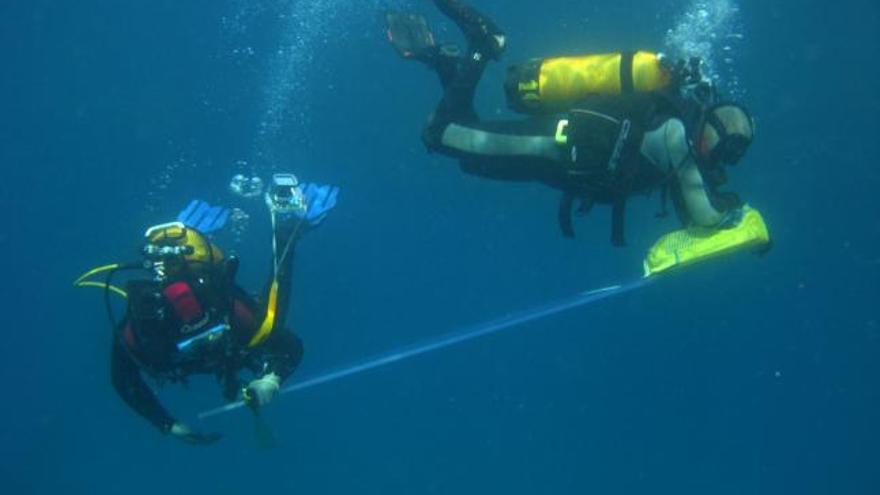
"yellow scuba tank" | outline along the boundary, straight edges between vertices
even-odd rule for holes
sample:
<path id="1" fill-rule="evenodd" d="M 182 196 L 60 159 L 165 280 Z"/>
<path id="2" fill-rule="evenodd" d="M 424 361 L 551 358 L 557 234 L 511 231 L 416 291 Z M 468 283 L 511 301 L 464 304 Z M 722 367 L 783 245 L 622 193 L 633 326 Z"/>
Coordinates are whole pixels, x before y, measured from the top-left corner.
<path id="1" fill-rule="evenodd" d="M 509 67 L 505 87 L 509 107 L 518 112 L 529 114 L 540 114 L 567 111 L 571 104 L 591 94 L 612 95 L 659 90 L 669 85 L 671 78 L 670 72 L 658 54 L 639 51 L 634 53 L 593 54 L 578 56 L 537 59 Z"/>

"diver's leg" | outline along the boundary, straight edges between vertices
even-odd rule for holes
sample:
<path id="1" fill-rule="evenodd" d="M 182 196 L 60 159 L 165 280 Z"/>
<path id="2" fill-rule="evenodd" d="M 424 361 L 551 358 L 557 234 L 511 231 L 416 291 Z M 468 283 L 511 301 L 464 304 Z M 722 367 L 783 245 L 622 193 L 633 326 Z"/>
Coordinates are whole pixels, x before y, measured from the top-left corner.
<path id="1" fill-rule="evenodd" d="M 437 75 L 444 91 L 455 81 L 458 75 L 462 57 L 461 51 L 457 44 L 447 43 L 438 46 L 430 61 L 429 67 L 433 69 Z"/>
<path id="2" fill-rule="evenodd" d="M 303 220 L 293 215 L 277 215 L 275 227 L 273 233 L 277 259 L 273 259 L 273 278 L 269 280 L 264 291 L 263 301 L 267 301 L 273 282 L 277 282 L 277 298 L 275 328 L 283 328 L 287 316 L 292 286 L 293 264 L 297 240 L 306 226 Z"/>
<path id="3" fill-rule="evenodd" d="M 444 89 L 444 95 L 422 133 L 422 139 L 428 149 L 434 151 L 441 150 L 443 134 L 448 125 L 454 123 L 474 124 L 480 121 L 473 104 L 476 88 L 489 60 L 498 58 L 504 50 L 505 40 L 503 32 L 486 16 L 458 0 L 434 0 L 436 6 L 460 28 L 468 42 L 467 54 L 445 59 L 447 64 L 454 62 L 454 68 L 448 69 L 445 74 L 438 70 Z"/>
<path id="4" fill-rule="evenodd" d="M 460 57 L 457 61 L 454 71 L 445 83 L 443 96 L 422 132 L 422 139 L 428 149 L 434 151 L 441 149 L 442 135 L 447 126 L 452 123 L 472 124 L 479 122 L 479 117 L 474 108 L 474 99 L 476 88 L 485 69 L 488 59 L 484 57 L 475 57 L 473 55 L 468 57 Z"/>

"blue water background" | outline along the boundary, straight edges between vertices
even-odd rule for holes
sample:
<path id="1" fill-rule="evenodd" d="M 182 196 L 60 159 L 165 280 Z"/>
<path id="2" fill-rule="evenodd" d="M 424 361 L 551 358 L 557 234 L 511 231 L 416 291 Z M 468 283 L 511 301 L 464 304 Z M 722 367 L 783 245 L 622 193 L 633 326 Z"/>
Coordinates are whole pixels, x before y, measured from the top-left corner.
<path id="1" fill-rule="evenodd" d="M 766 214 L 776 245 L 768 257 L 738 256 L 683 273 L 641 291 L 421 358 L 281 398 L 267 413 L 282 446 L 263 452 L 254 445 L 249 417 L 241 411 L 198 423 L 195 414 L 220 402 L 219 390 L 209 379 L 163 391 L 163 401 L 185 421 L 227 435 L 216 447 L 196 449 L 162 436 L 124 407 L 109 384 L 109 332 L 99 291 L 73 290 L 70 282 L 83 270 L 105 262 L 135 258 L 144 227 L 168 219 L 193 196 L 244 207 L 253 217 L 245 242 L 233 246 L 243 256 L 242 283 L 259 289 L 269 263 L 269 225 L 260 204 L 231 197 L 225 187 L 239 159 L 262 171 L 291 169 L 307 180 L 339 184 L 343 191 L 338 208 L 298 249 L 292 323 L 307 345 L 300 377 L 501 314 L 639 275 L 645 247 L 675 223 L 655 220 L 657 197 L 631 202 L 627 249 L 610 248 L 605 210 L 578 221 L 578 240 L 562 240 L 555 224 L 557 194 L 537 185 L 495 183 L 463 175 L 449 158 L 424 153 L 418 129 L 440 93 L 431 73 L 401 61 L 384 42 L 378 2 L 345 2 L 294 72 L 302 83 L 289 100 L 283 126 L 260 136 L 273 55 L 290 24 L 279 18 L 283 1 L 248 15 L 246 31 L 228 26 L 246 3 L 209 1 L 6 1 L 0 3 L 0 42 L 4 60 L 0 86 L 0 201 L 6 222 L 0 231 L 5 286 L 0 371 L 5 388 L 0 424 L 0 492 L 9 493 L 153 494 L 158 493 L 489 493 L 868 494 L 880 492 L 880 382 L 878 146 L 880 7 L 872 0 L 741 2 L 744 33 L 737 70 L 760 132 L 748 158 L 732 173 L 735 190 Z M 477 2 L 511 34 L 507 63 L 549 53 L 657 47 L 685 1 L 611 1 Z M 504 64 L 494 64 L 486 74 L 477 105 L 486 118 L 507 116 L 500 88 Z M 411 2 L 428 14 L 442 38 L 458 36 L 427 2 Z"/>

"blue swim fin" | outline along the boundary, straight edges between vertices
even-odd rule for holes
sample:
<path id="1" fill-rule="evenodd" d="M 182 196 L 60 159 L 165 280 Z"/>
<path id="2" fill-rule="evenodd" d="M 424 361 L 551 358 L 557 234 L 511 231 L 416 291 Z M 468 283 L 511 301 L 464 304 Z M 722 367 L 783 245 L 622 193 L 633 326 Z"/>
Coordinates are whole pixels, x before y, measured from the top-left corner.
<path id="1" fill-rule="evenodd" d="M 339 187 L 328 185 L 319 185 L 312 183 L 301 185 L 308 207 L 305 218 L 312 227 L 317 226 L 324 218 L 327 214 L 336 204 L 339 191 Z"/>
<path id="2" fill-rule="evenodd" d="M 205 234 L 214 232 L 223 228 L 228 220 L 230 215 L 230 209 L 219 206 L 212 206 L 206 202 L 195 199 L 188 204 L 188 206 L 178 214 L 177 220 L 192 228 L 196 229 Z"/>

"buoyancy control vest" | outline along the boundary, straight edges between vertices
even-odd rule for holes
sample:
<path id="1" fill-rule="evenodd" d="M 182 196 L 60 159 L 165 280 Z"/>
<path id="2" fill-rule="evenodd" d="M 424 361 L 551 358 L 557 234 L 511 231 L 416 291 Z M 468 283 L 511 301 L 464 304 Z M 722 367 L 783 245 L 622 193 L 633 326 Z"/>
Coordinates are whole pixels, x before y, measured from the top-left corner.
<path id="1" fill-rule="evenodd" d="M 127 283 L 126 290 L 129 295 L 125 325 L 122 329 L 122 337 L 126 347 L 143 367 L 155 374 L 169 372 L 190 362 L 202 360 L 212 354 L 221 355 L 230 330 L 236 319 L 237 306 L 229 288 L 211 284 L 202 277 L 196 277 L 192 279 L 185 278 L 167 282 L 151 280 L 132 280 Z"/>
<path id="2" fill-rule="evenodd" d="M 570 179 L 564 189 L 559 214 L 560 227 L 564 235 L 572 238 L 574 233 L 571 221 L 571 211 L 577 198 L 587 205 L 595 203 L 606 204 L 612 206 L 612 243 L 619 246 L 625 244 L 624 231 L 624 213 L 627 196 L 634 193 L 646 193 L 664 184 L 669 175 L 656 167 L 641 154 L 640 147 L 645 134 L 666 119 L 678 116 L 678 110 L 667 97 L 658 93 L 632 93 L 624 95 L 594 95 L 577 101 L 557 123 L 556 142 L 567 150 L 568 159 L 565 164 Z"/>

